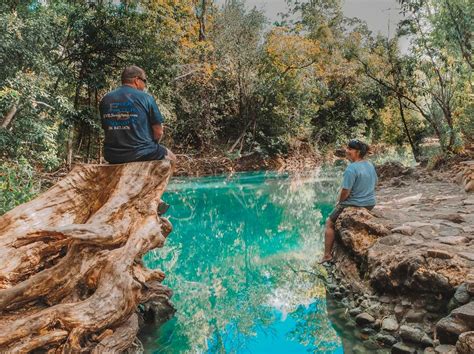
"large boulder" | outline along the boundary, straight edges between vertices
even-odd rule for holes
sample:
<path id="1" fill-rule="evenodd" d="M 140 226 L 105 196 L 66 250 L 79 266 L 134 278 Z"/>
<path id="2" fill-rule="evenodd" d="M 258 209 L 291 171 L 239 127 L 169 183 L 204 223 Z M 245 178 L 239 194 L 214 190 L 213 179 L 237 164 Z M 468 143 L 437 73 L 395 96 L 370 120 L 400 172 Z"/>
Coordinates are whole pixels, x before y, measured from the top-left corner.
<path id="1" fill-rule="evenodd" d="M 436 325 L 436 330 L 439 338 L 442 343 L 455 344 L 462 333 L 472 331 L 474 330 L 474 301 L 469 302 L 469 303 L 457 308 L 451 312 L 449 316 L 442 318 Z"/>
<path id="2" fill-rule="evenodd" d="M 474 353 L 474 331 L 469 331 L 471 332 L 466 332 L 461 334 L 456 344 L 456 348 L 459 354 L 469 354 Z"/>
<path id="3" fill-rule="evenodd" d="M 365 257 L 369 248 L 373 245 L 378 238 L 389 234 L 389 230 L 385 226 L 376 222 L 370 212 L 366 208 L 347 207 L 341 214 L 337 220 L 336 225 L 342 244 L 356 256 L 361 257 Z"/>

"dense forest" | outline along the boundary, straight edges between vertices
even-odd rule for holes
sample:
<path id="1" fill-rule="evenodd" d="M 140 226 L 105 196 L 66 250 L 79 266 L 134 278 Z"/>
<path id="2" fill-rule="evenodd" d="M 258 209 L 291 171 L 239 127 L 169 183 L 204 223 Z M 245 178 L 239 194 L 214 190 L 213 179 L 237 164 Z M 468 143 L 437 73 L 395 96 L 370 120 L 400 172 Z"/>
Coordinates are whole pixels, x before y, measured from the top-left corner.
<path id="1" fill-rule="evenodd" d="M 248 8 L 243 0 L 228 0 L 221 6 L 210 0 L 129 0 L 125 1 L 7 0 L 0 3 L 0 214 L 27 200 L 40 189 L 37 174 L 71 166 L 75 162 L 101 162 L 102 134 L 97 104 L 105 93 L 119 85 L 120 73 L 125 66 L 133 64 L 144 68 L 148 76 L 148 89 L 157 100 L 166 120 L 165 145 L 179 153 L 207 155 L 219 153 L 233 158 L 252 153 L 268 156 L 288 153 L 295 145 L 303 143 L 321 151 L 337 146 L 350 137 L 358 137 L 370 142 L 410 146 L 416 158 L 420 158 L 420 145 L 426 137 L 437 138 L 441 154 L 458 154 L 474 135 L 472 88 L 472 40 L 474 3 L 469 0 L 398 0 L 403 17 L 393 38 L 374 35 L 362 20 L 344 17 L 341 0 L 288 0 L 288 13 L 281 14 L 279 22 L 270 23 L 261 10 Z M 400 37 L 408 37 L 410 49 L 403 53 L 398 46 Z"/>

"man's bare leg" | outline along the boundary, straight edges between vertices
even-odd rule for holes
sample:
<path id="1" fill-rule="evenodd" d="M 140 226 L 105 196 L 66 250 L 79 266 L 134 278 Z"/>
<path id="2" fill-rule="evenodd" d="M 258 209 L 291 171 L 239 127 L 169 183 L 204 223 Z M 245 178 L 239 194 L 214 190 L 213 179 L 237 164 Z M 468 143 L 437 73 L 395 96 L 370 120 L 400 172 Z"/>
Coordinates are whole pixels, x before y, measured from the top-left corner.
<path id="1" fill-rule="evenodd" d="M 335 237 L 335 233 L 334 224 L 331 219 L 328 218 L 326 222 L 325 235 L 325 248 L 324 255 L 321 261 L 321 263 L 326 261 L 330 261 L 332 258 L 332 251 L 334 243 Z"/>

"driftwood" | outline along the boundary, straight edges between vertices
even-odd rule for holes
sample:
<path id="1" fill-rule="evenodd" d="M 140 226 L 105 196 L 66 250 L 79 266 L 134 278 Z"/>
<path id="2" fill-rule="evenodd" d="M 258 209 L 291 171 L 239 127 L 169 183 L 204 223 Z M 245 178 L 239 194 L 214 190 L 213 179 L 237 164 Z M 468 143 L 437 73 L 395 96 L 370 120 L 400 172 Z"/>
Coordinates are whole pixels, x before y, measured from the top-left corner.
<path id="1" fill-rule="evenodd" d="M 172 291 L 160 284 L 164 277 L 163 271 L 146 269 L 140 258 L 148 251 L 163 245 L 172 228 L 167 219 L 158 217 L 156 210 L 174 168 L 169 161 L 154 161 L 116 165 L 79 165 L 49 190 L 35 199 L 12 210 L 0 218 L 0 352 L 25 352 L 37 350 L 53 352 L 120 352 L 130 347 L 136 338 L 140 318 L 154 316 L 139 316 L 138 307 L 145 311 L 161 310 L 159 317 L 172 312 L 169 300 Z"/>

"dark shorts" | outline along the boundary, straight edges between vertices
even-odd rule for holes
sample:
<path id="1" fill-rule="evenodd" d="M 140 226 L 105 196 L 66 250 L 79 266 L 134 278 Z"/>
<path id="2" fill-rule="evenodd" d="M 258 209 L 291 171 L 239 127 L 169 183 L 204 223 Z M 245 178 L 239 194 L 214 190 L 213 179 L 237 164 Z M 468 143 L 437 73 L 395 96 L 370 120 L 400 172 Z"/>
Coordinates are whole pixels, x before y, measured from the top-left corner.
<path id="1" fill-rule="evenodd" d="M 333 223 L 335 223 L 337 219 L 342 212 L 346 207 L 360 207 L 358 206 L 344 205 L 340 205 L 338 204 L 330 215 L 329 218 Z M 371 210 L 375 207 L 373 206 L 366 206 L 362 208 L 366 208 L 367 210 Z"/>
<path id="2" fill-rule="evenodd" d="M 119 155 L 117 156 L 105 156 L 106 160 L 111 164 L 120 164 L 132 162 L 142 161 L 146 161 L 161 160 L 165 158 L 167 154 L 167 148 L 157 143 L 157 148 L 152 152 L 138 158 L 127 157 L 125 158 Z"/>
<path id="3" fill-rule="evenodd" d="M 165 158 L 167 154 L 167 148 L 159 144 L 157 144 L 157 149 L 153 152 L 149 154 L 143 156 L 136 161 L 146 161 L 161 160 Z"/>

